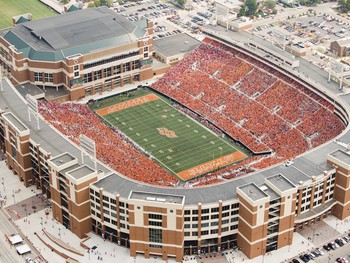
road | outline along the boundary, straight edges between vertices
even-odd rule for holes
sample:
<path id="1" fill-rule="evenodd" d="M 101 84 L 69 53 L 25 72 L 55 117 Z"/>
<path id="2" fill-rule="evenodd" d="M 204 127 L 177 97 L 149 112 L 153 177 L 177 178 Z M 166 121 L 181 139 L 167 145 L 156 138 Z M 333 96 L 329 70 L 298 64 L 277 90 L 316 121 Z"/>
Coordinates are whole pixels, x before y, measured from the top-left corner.
<path id="1" fill-rule="evenodd" d="M 14 248 L 10 248 L 11 245 L 5 240 L 5 234 L 10 235 L 18 232 L 8 219 L 6 215 L 4 213 L 2 209 L 1 208 L 0 215 L 0 223 L 1 221 L 0 228 L 0 236 L 1 234 L 0 241 L 0 262 L 13 263 L 24 262 L 24 259 L 17 254 Z"/>

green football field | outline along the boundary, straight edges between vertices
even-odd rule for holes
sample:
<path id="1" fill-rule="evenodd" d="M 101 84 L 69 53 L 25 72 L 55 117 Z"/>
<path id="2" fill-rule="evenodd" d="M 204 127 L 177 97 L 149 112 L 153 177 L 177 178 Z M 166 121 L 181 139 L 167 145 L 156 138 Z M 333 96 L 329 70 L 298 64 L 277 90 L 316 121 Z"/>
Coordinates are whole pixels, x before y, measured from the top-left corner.
<path id="1" fill-rule="evenodd" d="M 0 0 L 0 29 L 7 28 L 12 26 L 12 17 L 18 15 L 27 13 L 31 13 L 33 17 L 32 20 L 36 20 L 42 18 L 50 16 L 57 15 L 57 13 L 49 8 L 38 0 Z"/>
<path id="2" fill-rule="evenodd" d="M 183 114 L 174 108 L 162 99 L 158 99 L 111 113 L 103 116 L 104 119 L 112 125 L 117 127 L 125 134 L 148 152 L 164 167 L 171 172 L 175 174 L 214 160 L 234 153 L 238 153 L 243 155 L 237 146 L 219 137 L 211 131 Z M 104 106 L 113 104 L 113 100 L 109 99 L 110 101 L 103 105 Z M 120 101 L 126 101 L 128 97 L 122 97 Z M 129 99 L 138 98 L 137 94 Z M 229 162 L 232 163 L 237 161 L 230 160 Z M 101 103 L 98 108 L 101 108 L 102 102 Z M 115 101 L 114 105 L 119 105 Z"/>

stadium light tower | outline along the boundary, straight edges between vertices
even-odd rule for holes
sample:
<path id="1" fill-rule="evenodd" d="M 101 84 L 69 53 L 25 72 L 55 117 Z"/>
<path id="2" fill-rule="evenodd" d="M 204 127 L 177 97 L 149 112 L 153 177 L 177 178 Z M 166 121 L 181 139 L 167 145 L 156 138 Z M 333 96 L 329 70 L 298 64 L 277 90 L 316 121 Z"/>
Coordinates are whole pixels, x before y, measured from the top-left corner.
<path id="1" fill-rule="evenodd" d="M 332 58 L 330 58 L 329 72 L 328 77 L 328 81 L 330 81 L 332 77 L 332 76 L 338 80 L 339 82 L 339 90 L 342 90 L 343 88 L 342 84 L 343 84 L 344 67 L 343 63 L 340 62 Z"/>
<path id="2" fill-rule="evenodd" d="M 40 130 L 39 114 L 38 111 L 38 101 L 32 96 L 28 94 L 26 97 L 27 101 L 28 109 L 28 116 L 30 123 L 31 121 L 31 114 L 36 119 L 37 123 L 37 129 Z"/>
<path id="3" fill-rule="evenodd" d="M 80 144 L 81 154 L 82 163 L 84 164 L 84 155 L 88 156 L 94 163 L 95 171 L 97 171 L 96 149 L 95 141 L 86 136 L 82 134 L 80 134 L 79 137 Z"/>
<path id="4" fill-rule="evenodd" d="M 283 32 L 276 29 L 274 29 L 272 30 L 271 41 L 274 46 L 274 44 L 281 47 L 284 52 L 285 50 L 285 48 L 289 38 L 290 38 L 290 34 L 287 34 Z"/>

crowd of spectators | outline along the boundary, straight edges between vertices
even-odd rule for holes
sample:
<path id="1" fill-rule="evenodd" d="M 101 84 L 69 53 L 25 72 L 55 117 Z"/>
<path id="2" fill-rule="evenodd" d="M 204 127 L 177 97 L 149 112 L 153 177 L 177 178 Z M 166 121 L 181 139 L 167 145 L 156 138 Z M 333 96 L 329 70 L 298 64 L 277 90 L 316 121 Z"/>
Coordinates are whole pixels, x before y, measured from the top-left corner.
<path id="1" fill-rule="evenodd" d="M 40 112 L 47 121 L 76 144 L 79 145 L 79 135 L 82 134 L 94 140 L 96 144 L 96 155 L 99 160 L 125 176 L 136 180 L 154 185 L 169 186 L 173 186 L 177 185 L 178 181 L 175 177 L 163 169 L 148 157 L 146 152 L 140 147 L 139 147 L 115 127 L 108 127 L 85 105 L 69 103 L 63 104 L 41 101 L 40 104 Z"/>
<path id="2" fill-rule="evenodd" d="M 270 151 L 273 155 L 267 158 L 258 158 L 250 161 L 250 166 L 247 170 L 264 168 L 294 157 L 329 140 L 338 134 L 344 129 L 344 125 L 333 112 L 332 104 L 289 77 L 251 57 L 211 39 L 205 39 L 203 44 L 196 49 L 152 86 L 156 90 L 174 99 L 200 115 L 210 123 L 214 124 L 234 139 L 239 141 L 255 153 Z M 225 170 L 231 171 L 225 178 L 231 177 L 235 173 L 241 172 L 232 165 Z M 222 169 L 221 173 L 213 173 L 220 176 L 224 173 Z M 208 183 L 204 178 L 203 184 Z"/>
<path id="3" fill-rule="evenodd" d="M 205 39 L 203 44 L 197 48 L 175 67 L 166 73 L 162 78 L 152 85 L 152 88 L 176 100 L 180 109 L 193 117 L 219 134 L 225 133 L 248 148 L 255 153 L 265 153 L 211 173 L 206 177 L 193 180 L 190 185 L 199 186 L 218 182 L 273 165 L 294 157 L 333 138 L 343 130 L 344 126 L 333 112 L 333 105 L 299 83 L 276 70 L 247 55 L 211 39 Z M 79 134 L 84 134 L 96 142 L 98 159 L 130 178 L 153 184 L 172 186 L 178 183 L 175 177 L 165 171 L 147 157 L 147 152 L 137 146 L 115 127 L 113 130 L 106 126 L 85 106 L 73 104 L 60 104 L 41 102 L 40 111 L 48 121 L 77 144 Z"/>

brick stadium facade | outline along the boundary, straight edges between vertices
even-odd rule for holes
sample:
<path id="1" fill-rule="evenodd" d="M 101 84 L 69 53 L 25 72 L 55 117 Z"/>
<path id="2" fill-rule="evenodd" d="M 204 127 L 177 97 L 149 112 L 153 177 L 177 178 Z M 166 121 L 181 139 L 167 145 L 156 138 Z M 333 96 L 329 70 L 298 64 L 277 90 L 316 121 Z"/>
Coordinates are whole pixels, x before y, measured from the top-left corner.
<path id="1" fill-rule="evenodd" d="M 6 154 L 8 168 L 12 170 L 26 186 L 34 185 L 50 198 L 53 206 L 53 217 L 81 238 L 90 230 L 117 244 L 130 248 L 130 256 L 135 256 L 138 252 L 148 258 L 153 255 L 160 255 L 164 260 L 172 256 L 180 263 L 184 255 L 208 253 L 222 251 L 237 245 L 250 259 L 293 243 L 293 231 L 299 231 L 332 214 L 341 220 L 350 216 L 350 156 L 346 149 L 333 142 L 326 154 L 324 150 L 316 157 L 324 170 L 304 181 L 291 182 L 295 173 L 288 174 L 288 169 L 282 165 L 281 172 L 272 169 L 260 174 L 246 175 L 244 180 L 239 178 L 226 183 L 197 189 L 167 188 L 160 188 L 131 181 L 102 165 L 95 171 L 90 163 L 82 164 L 77 148 L 64 139 L 45 123 L 40 134 L 25 118 L 23 103 L 9 83 L 5 82 L 6 96 L 11 96 L 12 107 L 6 110 L 6 106 L 0 110 L 0 140 L 1 148 Z M 59 147 L 55 148 L 46 139 L 55 140 Z M 0 92 L 0 102 L 7 106 L 4 96 Z M 305 158 L 313 168 L 318 165 Z M 342 108 L 342 112 L 348 112 L 347 108 Z M 246 182 L 246 177 L 250 178 L 250 183 Z"/>
<path id="2" fill-rule="evenodd" d="M 56 99 L 61 101 L 78 99 L 93 94 L 115 89 L 126 84 L 151 78 L 153 76 L 152 61 L 153 40 L 151 36 L 153 29 L 153 22 L 143 19 L 134 23 L 106 8 L 96 8 L 76 11 L 36 21 L 31 21 L 16 25 L 0 37 L 0 62 L 8 73 L 11 82 L 15 85 L 29 82 L 43 88 L 53 88 L 66 91 L 66 95 Z"/>

